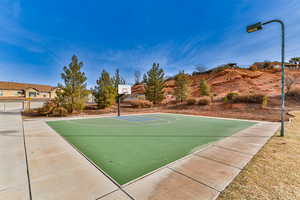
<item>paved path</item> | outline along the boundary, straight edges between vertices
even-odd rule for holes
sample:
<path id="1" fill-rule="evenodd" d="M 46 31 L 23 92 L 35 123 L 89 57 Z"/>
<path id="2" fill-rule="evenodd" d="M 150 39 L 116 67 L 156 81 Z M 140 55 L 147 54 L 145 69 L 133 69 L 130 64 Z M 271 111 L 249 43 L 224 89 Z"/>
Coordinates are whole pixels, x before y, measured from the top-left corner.
<path id="1" fill-rule="evenodd" d="M 41 121 L 26 121 L 24 125 L 28 155 L 28 159 L 30 175 L 31 188 L 33 200 L 76 200 L 94 200 L 119 189 L 116 185 L 93 165 L 89 162 L 60 136 L 56 133 L 45 123 Z"/>
<path id="2" fill-rule="evenodd" d="M 24 149 L 23 131 L 22 124 L 22 120 L 19 112 L 5 112 L 7 113 L 0 112 L 0 199 L 7 200 L 30 200 L 29 192 L 29 188 L 27 172 L 25 152 Z"/>
<path id="3" fill-rule="evenodd" d="M 212 145 L 207 148 L 194 153 L 186 157 L 168 165 L 162 168 L 156 172 L 150 175 L 124 186 L 125 191 L 126 191 L 136 199 L 141 200 L 194 200 L 198 199 L 205 200 L 213 200 L 217 198 L 220 192 L 224 190 L 239 173 L 241 170 L 263 146 L 279 127 L 277 123 L 259 123 L 232 136 L 222 140 Z"/>
<path id="4" fill-rule="evenodd" d="M 115 183 L 104 173 L 93 165 L 81 154 L 60 136 L 45 124 L 44 120 L 25 120 L 24 125 L 31 191 L 33 200 L 55 200 L 59 199 L 70 200 L 78 199 L 89 200 L 133 200 L 195 200 L 193 199 L 210 200 L 216 199 L 219 194 L 238 174 L 241 170 L 262 147 L 274 133 L 278 128 L 278 124 L 263 122 L 237 133 L 232 136 L 215 143 L 206 148 L 185 157 L 161 168 L 143 177 L 121 186 Z M 22 185 L 24 196 L 29 193 L 27 185 L 26 166 L 22 136 L 12 140 L 13 141 L 20 140 L 19 143 L 15 142 L 22 153 L 23 164 L 19 172 L 22 176 L 8 178 L 13 180 L 15 187 Z M 7 124 L 6 132 L 12 128 L 20 127 L 20 136 L 22 135 L 21 123 L 19 114 L 10 115 L 11 119 L 11 124 Z M 15 171 L 15 165 L 11 164 L 6 169 L 0 168 L 0 174 L 5 176 L 7 170 Z M 1 123 L 6 122 L 8 117 L 3 116 L 0 120 Z M 10 183 L 5 181 L 1 186 L 7 187 Z M 12 154 L 12 162 L 17 159 L 16 155 Z M 2 156 L 0 162 L 6 160 L 6 156 Z M 21 199 L 9 197 L 4 199 Z M 0 195 L 6 191 L 0 190 Z M 18 126 L 14 125 L 18 122 Z M 6 136 L 2 134 L 1 137 Z M 20 182 L 24 184 L 17 184 Z"/>

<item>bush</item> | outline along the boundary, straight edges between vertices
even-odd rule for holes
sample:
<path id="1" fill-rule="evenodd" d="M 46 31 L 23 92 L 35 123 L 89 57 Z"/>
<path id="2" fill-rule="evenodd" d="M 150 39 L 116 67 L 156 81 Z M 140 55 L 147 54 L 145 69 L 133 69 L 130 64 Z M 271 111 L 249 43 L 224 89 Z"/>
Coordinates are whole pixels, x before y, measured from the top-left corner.
<path id="1" fill-rule="evenodd" d="M 210 105 L 211 103 L 211 99 L 209 98 L 202 98 L 198 100 L 198 105 Z"/>
<path id="2" fill-rule="evenodd" d="M 234 99 L 240 94 L 233 92 L 228 93 L 226 96 L 225 96 L 223 100 L 225 104 L 226 103 L 234 103 Z"/>
<path id="3" fill-rule="evenodd" d="M 211 90 L 210 92 L 210 88 L 206 80 L 205 79 L 201 79 L 200 82 L 199 89 L 200 87 L 200 95 L 203 96 L 210 96 Z"/>
<path id="4" fill-rule="evenodd" d="M 226 95 L 226 96 L 228 100 L 229 101 L 233 101 L 235 98 L 236 97 L 240 94 L 233 92 L 231 92 Z"/>
<path id="5" fill-rule="evenodd" d="M 50 100 L 44 104 L 42 108 L 37 109 L 37 112 L 42 115 L 49 116 L 67 116 L 68 113 L 67 109 L 62 106 L 61 107 L 57 101 L 58 100 Z"/>
<path id="6" fill-rule="evenodd" d="M 178 103 L 178 101 L 174 100 L 172 100 L 167 103 L 174 105 Z"/>
<path id="7" fill-rule="evenodd" d="M 263 96 L 262 103 L 262 108 L 266 107 L 268 104 L 268 96 Z"/>
<path id="8" fill-rule="evenodd" d="M 67 116 L 68 112 L 64 107 L 57 107 L 53 109 L 51 116 Z"/>
<path id="9" fill-rule="evenodd" d="M 250 103 L 257 104 L 262 104 L 263 102 L 267 102 L 267 97 L 265 95 L 259 94 L 252 94 L 248 95 L 239 95 L 235 97 L 234 96 L 233 103 L 245 103 L 252 104 Z"/>
<path id="10" fill-rule="evenodd" d="M 226 95 L 223 100 L 225 104 L 229 102 L 228 97 Z"/>
<path id="11" fill-rule="evenodd" d="M 257 71 L 258 69 L 259 68 L 255 65 L 252 65 L 252 67 L 251 65 L 249 69 L 252 71 Z"/>
<path id="12" fill-rule="evenodd" d="M 300 101 L 300 88 L 296 88 L 298 89 L 293 89 L 286 93 L 288 94 L 285 94 L 289 97 L 296 98 L 294 99 L 299 99 Z"/>
<path id="13" fill-rule="evenodd" d="M 187 99 L 186 103 L 188 104 L 186 105 L 192 105 L 196 104 L 197 100 L 196 102 L 196 99 L 192 98 L 188 99 Z"/>
<path id="14" fill-rule="evenodd" d="M 153 103 L 147 100 L 142 100 L 139 99 L 135 100 L 128 100 L 124 102 L 127 103 L 131 105 L 132 107 L 137 108 L 149 108 L 153 106 Z"/>

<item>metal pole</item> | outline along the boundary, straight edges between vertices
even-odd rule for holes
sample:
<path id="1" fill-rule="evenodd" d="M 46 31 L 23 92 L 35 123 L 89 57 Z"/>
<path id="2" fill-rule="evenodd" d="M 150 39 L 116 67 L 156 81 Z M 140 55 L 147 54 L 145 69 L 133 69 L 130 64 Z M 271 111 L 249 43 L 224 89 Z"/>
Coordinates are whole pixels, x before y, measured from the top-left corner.
<path id="1" fill-rule="evenodd" d="M 120 116 L 120 95 L 118 95 L 118 116 Z"/>
<path id="2" fill-rule="evenodd" d="M 276 22 L 280 24 L 281 26 L 281 73 L 282 71 L 281 76 L 281 129 L 280 136 L 284 137 L 285 133 L 284 125 L 285 121 L 285 64 L 284 66 L 285 60 L 285 26 L 282 20 L 272 20 L 261 24 L 263 25 L 270 24 L 268 23 Z"/>
<path id="3" fill-rule="evenodd" d="M 282 90 L 281 103 L 281 131 L 280 136 L 282 136 L 282 138 L 285 134 L 284 126 L 285 118 L 285 68 L 284 64 L 285 60 L 285 27 L 283 22 L 281 21 L 280 20 L 281 27 L 282 41 L 281 48 L 281 52 L 282 60 L 281 58 L 282 63 L 281 67 L 282 73 L 282 85 L 281 92 Z"/>

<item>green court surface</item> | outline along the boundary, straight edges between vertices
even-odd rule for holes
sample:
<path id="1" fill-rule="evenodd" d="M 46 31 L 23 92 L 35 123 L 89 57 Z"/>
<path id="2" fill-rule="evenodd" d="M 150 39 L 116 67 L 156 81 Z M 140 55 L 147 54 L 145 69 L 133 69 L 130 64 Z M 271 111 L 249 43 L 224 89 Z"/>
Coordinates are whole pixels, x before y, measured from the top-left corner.
<path id="1" fill-rule="evenodd" d="M 179 115 L 175 114 L 146 114 L 144 115 L 135 115 L 116 117 L 109 117 L 69 120 L 53 121 L 47 122 L 51 127 L 73 145 L 115 180 L 120 184 L 124 184 L 163 166 L 195 151 L 208 144 L 229 136 L 239 131 L 255 124 L 255 122 L 209 118 L 203 117 Z"/>

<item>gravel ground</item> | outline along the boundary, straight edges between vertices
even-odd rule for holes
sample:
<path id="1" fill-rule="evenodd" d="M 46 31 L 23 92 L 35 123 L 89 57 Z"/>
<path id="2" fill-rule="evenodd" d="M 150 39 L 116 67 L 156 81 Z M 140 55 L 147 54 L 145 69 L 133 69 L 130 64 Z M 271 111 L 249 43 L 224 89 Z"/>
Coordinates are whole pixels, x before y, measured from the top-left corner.
<path id="1" fill-rule="evenodd" d="M 296 116 L 291 123 L 286 125 L 286 135 L 284 138 L 276 136 L 272 137 L 270 141 L 265 146 L 226 189 L 221 194 L 217 200 L 237 200 L 235 199 L 244 200 L 300 200 L 300 111 L 292 113 Z"/>

